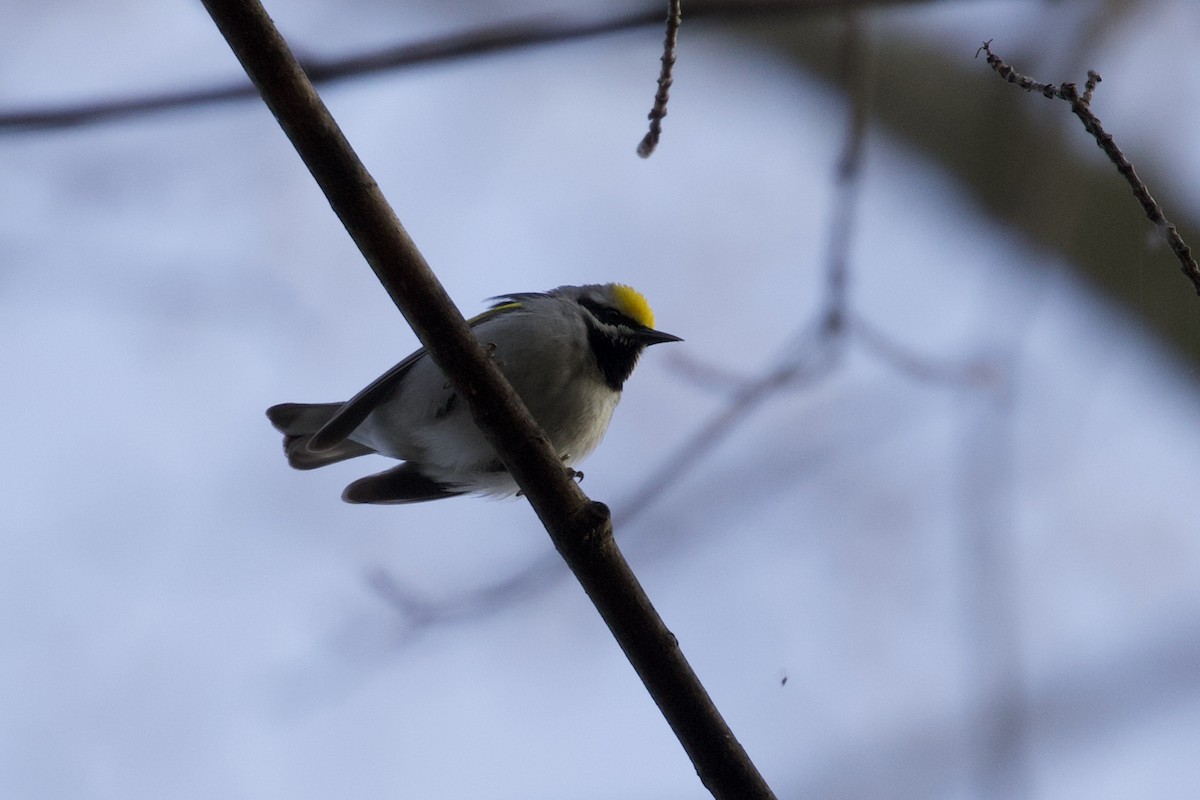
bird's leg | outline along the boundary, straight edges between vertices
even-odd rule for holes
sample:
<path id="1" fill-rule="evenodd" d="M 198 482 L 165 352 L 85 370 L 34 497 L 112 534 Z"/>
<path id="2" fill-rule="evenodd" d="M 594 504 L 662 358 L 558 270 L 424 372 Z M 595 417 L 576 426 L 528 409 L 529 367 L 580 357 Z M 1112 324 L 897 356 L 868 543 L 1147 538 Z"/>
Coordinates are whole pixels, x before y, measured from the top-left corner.
<path id="1" fill-rule="evenodd" d="M 575 480 L 578 482 L 582 482 L 584 475 L 583 471 L 578 471 L 568 466 L 565 469 L 565 470 L 569 479 Z M 565 462 L 569 460 L 572 456 L 568 453 L 566 453 L 561 456 L 561 460 Z"/>

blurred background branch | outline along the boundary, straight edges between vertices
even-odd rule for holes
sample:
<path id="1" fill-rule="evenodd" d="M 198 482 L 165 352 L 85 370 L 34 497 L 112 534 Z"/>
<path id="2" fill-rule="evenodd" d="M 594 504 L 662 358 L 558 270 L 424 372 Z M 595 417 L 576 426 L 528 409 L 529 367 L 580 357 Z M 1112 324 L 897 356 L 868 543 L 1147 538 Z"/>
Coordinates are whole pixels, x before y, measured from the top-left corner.
<path id="1" fill-rule="evenodd" d="M 662 24 L 661 7 L 594 21 L 576 21 L 553 18 L 525 20 L 477 29 L 407 44 L 401 44 L 333 59 L 299 58 L 311 81 L 318 85 L 371 76 L 378 73 L 596 37 Z M 257 90 L 242 80 L 222 85 L 25 109 L 0 109 L 0 132 L 60 129 L 99 124 L 137 116 L 238 100 L 258 99 Z M 871 7 L 940 2 L 947 0 L 695 0 L 688 5 L 688 19 L 723 21 L 751 20 L 759 21 L 779 16 L 807 15 L 845 8 Z"/>

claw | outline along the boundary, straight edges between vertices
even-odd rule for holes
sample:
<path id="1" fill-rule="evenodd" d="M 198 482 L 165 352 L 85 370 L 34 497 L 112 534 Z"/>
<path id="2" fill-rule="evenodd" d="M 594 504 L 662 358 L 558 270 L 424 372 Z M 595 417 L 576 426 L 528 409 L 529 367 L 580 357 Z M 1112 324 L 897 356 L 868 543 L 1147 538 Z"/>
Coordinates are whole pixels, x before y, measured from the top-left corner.
<path id="1" fill-rule="evenodd" d="M 565 471 L 569 479 L 575 480 L 577 483 L 581 483 L 584 477 L 584 473 L 569 467 L 564 467 Z M 526 494 L 522 490 L 518 490 L 515 496 L 518 497 L 522 497 Z M 564 456 L 565 459 L 568 456 Z"/>

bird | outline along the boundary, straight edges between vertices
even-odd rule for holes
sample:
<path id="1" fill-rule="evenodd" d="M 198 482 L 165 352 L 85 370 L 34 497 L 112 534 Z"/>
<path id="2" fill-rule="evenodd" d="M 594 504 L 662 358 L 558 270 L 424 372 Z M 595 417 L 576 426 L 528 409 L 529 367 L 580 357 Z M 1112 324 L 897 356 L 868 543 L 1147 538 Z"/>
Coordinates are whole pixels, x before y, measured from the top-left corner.
<path id="1" fill-rule="evenodd" d="M 307 470 L 374 453 L 400 460 L 402 464 L 351 482 L 342 494 L 343 501 L 359 504 L 408 504 L 471 494 L 502 497 L 517 494 L 519 487 L 475 423 L 467 406 L 423 347 L 410 354 L 345 403 L 283 403 L 267 409 L 268 420 L 284 435 L 283 448 L 291 467 Z M 654 315 L 645 296 L 626 284 L 610 283 L 559 287 L 546 292 L 517 293 L 493 297 L 490 308 L 467 322 L 545 433 L 569 472 L 601 442 L 625 385 L 645 349 L 654 344 L 683 341 L 680 337 L 654 329 Z"/>

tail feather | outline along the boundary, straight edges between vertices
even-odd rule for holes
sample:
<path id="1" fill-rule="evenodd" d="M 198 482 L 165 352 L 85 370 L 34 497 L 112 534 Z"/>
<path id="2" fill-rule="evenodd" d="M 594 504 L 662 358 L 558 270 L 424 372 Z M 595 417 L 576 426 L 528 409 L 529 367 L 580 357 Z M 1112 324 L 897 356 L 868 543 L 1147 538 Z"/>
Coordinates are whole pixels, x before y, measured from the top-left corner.
<path id="1" fill-rule="evenodd" d="M 308 470 L 375 452 L 370 448 L 347 439 L 329 449 L 318 452 L 308 451 L 307 445 L 312 436 L 326 424 L 344 403 L 305 404 L 297 403 L 286 403 L 270 407 L 266 413 L 272 425 L 284 435 L 283 447 L 290 466 L 297 469 Z"/>

